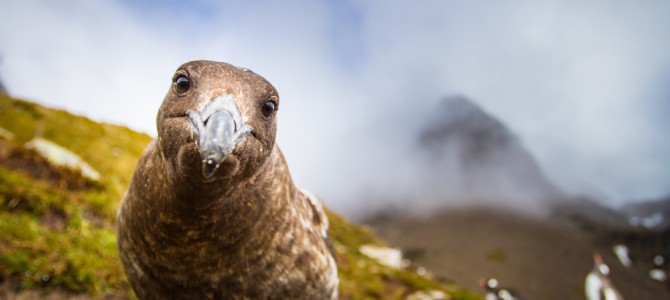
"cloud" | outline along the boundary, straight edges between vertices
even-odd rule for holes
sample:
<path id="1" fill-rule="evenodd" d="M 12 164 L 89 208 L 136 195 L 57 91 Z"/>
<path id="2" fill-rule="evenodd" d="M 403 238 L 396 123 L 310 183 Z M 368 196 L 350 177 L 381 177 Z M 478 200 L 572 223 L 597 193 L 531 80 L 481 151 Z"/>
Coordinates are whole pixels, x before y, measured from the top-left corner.
<path id="1" fill-rule="evenodd" d="M 5 1 L 0 16 L 9 26 L 0 27 L 1 76 L 11 93 L 108 122 L 119 123 L 153 134 L 155 114 L 177 66 L 187 60 L 203 58 L 226 61 L 250 68 L 273 82 L 282 96 L 279 124 L 279 142 L 286 155 L 296 182 L 315 191 L 332 207 L 343 212 L 357 211 L 369 190 L 411 190 L 416 172 L 409 159 L 423 120 L 442 96 L 461 93 L 475 100 L 515 131 L 549 174 L 563 187 L 573 192 L 596 191 L 615 204 L 626 199 L 661 196 L 670 192 L 670 142 L 667 138 L 668 124 L 653 106 L 667 111 L 670 92 L 665 86 L 670 68 L 670 20 L 665 15 L 670 5 L 663 2 L 634 3 L 605 1 L 578 3 L 559 1 L 447 1 L 342 1 L 338 2 L 274 1 L 220 3 L 215 1 L 169 2 L 165 5 L 134 1 L 64 1 Z"/>
<path id="2" fill-rule="evenodd" d="M 401 77 L 394 80 L 402 91 L 433 96 L 425 90 L 467 95 L 478 101 L 517 132 L 555 180 L 571 192 L 595 191 L 613 203 L 633 198 L 656 197 L 668 192 L 668 184 L 660 182 L 670 174 L 668 148 L 667 127 L 658 127 L 649 112 L 649 104 L 655 101 L 648 93 L 660 87 L 651 85 L 655 78 L 670 68 L 668 21 L 661 13 L 669 5 L 648 3 L 637 5 L 618 2 L 578 4 L 555 1 L 503 3 L 487 3 L 479 1 L 448 6 L 441 3 L 432 3 L 425 7 L 408 5 L 386 10 L 367 9 L 376 21 L 366 41 L 383 49 L 374 50 L 372 70 L 383 70 L 384 74 Z M 380 87 L 393 86 L 388 77 L 377 83 L 377 89 L 389 94 L 396 93 Z M 661 96 L 667 102 L 668 92 Z"/>
<path id="3" fill-rule="evenodd" d="M 94 4 L 86 1 L 74 1 L 57 3 L 48 1 L 24 1 L 3 4 L 2 18 L 9 24 L 1 29 L 3 63 L 0 67 L 8 88 L 13 94 L 91 117 L 95 119 L 124 124 L 145 131 L 153 132 L 153 118 L 161 100 L 161 96 L 169 85 L 170 75 L 179 61 L 177 55 L 163 50 L 166 43 L 141 26 L 121 7 L 112 2 L 102 1 Z"/>

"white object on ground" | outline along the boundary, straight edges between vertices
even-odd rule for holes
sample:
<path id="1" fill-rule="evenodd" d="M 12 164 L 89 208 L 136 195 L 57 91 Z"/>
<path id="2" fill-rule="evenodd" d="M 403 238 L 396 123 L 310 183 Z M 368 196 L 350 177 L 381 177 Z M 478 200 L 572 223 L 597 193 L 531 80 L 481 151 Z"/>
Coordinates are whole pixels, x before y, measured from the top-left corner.
<path id="1" fill-rule="evenodd" d="M 661 269 L 656 268 L 649 270 L 649 277 L 654 280 L 661 282 L 665 282 L 667 279 L 667 275 L 665 271 Z"/>
<path id="2" fill-rule="evenodd" d="M 402 256 L 402 252 L 398 249 L 386 247 L 371 245 L 364 245 L 359 248 L 359 250 L 361 253 L 375 260 L 381 264 L 397 269 L 401 269 L 406 267 L 408 265 L 406 260 L 404 260 Z"/>
<path id="3" fill-rule="evenodd" d="M 100 174 L 84 161 L 81 157 L 69 150 L 51 141 L 40 137 L 36 137 L 29 141 L 25 146 L 27 148 L 35 151 L 47 159 L 51 163 L 58 166 L 61 166 L 76 170 L 81 172 L 82 176 L 97 181 L 100 179 Z"/>
<path id="4" fill-rule="evenodd" d="M 15 137 L 13 133 L 10 131 L 4 128 L 0 127 L 0 138 L 10 141 L 12 141 L 14 138 Z"/>
<path id="5" fill-rule="evenodd" d="M 624 266 L 629 268 L 632 266 L 632 262 L 629 256 L 629 250 L 627 246 L 623 244 L 618 244 L 613 247 L 613 251 L 616 255 L 619 260 Z"/>

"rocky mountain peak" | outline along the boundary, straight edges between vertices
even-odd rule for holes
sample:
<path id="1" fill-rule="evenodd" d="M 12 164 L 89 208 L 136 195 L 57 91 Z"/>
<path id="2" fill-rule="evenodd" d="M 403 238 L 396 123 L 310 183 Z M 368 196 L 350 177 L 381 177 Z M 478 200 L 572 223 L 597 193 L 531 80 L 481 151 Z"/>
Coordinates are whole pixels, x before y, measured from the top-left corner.
<path id="1" fill-rule="evenodd" d="M 561 198 L 562 194 L 546 177 L 534 158 L 507 126 L 477 105 L 474 101 L 461 96 L 443 98 L 428 121 L 425 129 L 420 133 L 418 143 L 425 154 L 423 163 L 428 175 L 428 180 L 436 198 L 444 198 L 446 202 L 468 201 L 477 204 L 492 204 L 524 209 L 540 209 L 546 201 Z"/>

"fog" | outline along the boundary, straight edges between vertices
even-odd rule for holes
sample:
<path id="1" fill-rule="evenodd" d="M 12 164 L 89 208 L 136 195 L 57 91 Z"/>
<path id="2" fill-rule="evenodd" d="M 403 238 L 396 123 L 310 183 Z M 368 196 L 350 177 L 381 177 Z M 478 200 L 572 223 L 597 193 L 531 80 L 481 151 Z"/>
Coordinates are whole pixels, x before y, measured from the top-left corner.
<path id="1" fill-rule="evenodd" d="M 281 95 L 278 142 L 286 156 L 295 181 L 320 196 L 328 206 L 349 216 L 368 208 L 385 206 L 385 199 L 412 198 L 424 190 L 427 172 L 416 163 L 420 159 L 419 135 L 429 125 L 426 121 L 445 96 L 465 95 L 507 126 L 552 181 L 568 194 L 591 194 L 610 206 L 669 195 L 670 189 L 670 141 L 669 137 L 670 83 L 670 3 L 663 1 L 590 1 L 586 3 L 558 1 L 371 1 L 256 1 L 220 3 L 215 1 L 169 2 L 137 1 L 2 1 L 0 16 L 6 25 L 0 28 L 0 77 L 10 94 L 81 114 L 96 120 L 120 124 L 155 135 L 155 114 L 170 84 L 172 73 L 181 63 L 194 59 L 219 60 L 250 68 L 273 83 Z"/>

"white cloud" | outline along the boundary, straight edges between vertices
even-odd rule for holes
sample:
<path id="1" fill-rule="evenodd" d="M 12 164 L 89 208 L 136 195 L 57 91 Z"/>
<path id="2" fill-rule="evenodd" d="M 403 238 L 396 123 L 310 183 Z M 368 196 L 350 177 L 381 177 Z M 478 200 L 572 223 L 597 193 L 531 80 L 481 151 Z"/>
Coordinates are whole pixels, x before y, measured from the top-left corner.
<path id="1" fill-rule="evenodd" d="M 584 4 L 558 1 L 501 3 L 497 2 L 473 1 L 450 6 L 438 1 L 425 8 L 413 3 L 401 3 L 397 9 L 367 9 L 372 19 L 372 30 L 366 38 L 379 49 L 374 50 L 372 72 L 383 70 L 380 74 L 393 74 L 404 92 L 409 88 L 401 83 L 411 83 L 420 93 L 426 90 L 468 95 L 478 101 L 517 132 L 553 177 L 573 192 L 580 191 L 586 186 L 611 198 L 612 203 L 636 197 L 657 197 L 668 192 L 668 184 L 661 182 L 670 175 L 667 132 L 667 128 L 655 128 L 649 112 L 649 104 L 659 100 L 650 99 L 651 82 L 670 68 L 670 39 L 668 33 L 670 22 L 663 14 L 670 6 L 662 3 L 589 2 Z M 386 77 L 378 86 L 392 86 Z"/>
<path id="2" fill-rule="evenodd" d="M 3 26 L 1 36 L 3 46 L 0 51 L 5 59 L 0 67 L 9 90 L 16 95 L 89 116 L 95 119 L 124 124 L 149 132 L 154 131 L 153 118 L 171 78 L 171 73 L 179 62 L 178 56 L 164 49 L 164 42 L 140 26 L 129 14 L 116 4 L 106 1 L 93 2 L 85 1 L 56 2 L 50 1 L 22 1 L 4 5 L 2 16 L 11 26 Z"/>

